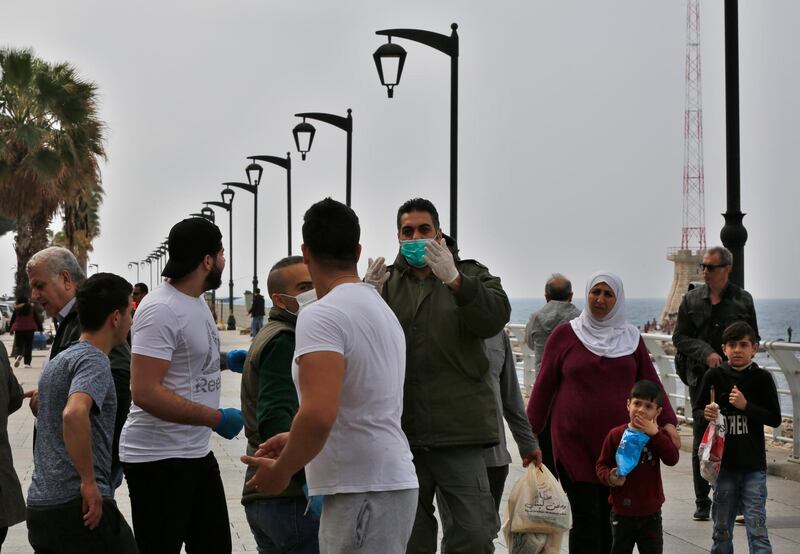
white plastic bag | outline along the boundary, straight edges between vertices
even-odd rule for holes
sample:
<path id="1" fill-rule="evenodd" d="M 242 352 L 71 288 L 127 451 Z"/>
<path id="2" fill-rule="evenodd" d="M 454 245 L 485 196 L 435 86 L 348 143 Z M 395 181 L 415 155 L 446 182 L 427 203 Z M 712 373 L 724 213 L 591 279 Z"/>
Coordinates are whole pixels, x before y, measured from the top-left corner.
<path id="1" fill-rule="evenodd" d="M 724 447 L 726 431 L 725 426 L 725 419 L 719 411 L 715 421 L 709 422 L 698 449 L 698 454 L 700 461 L 700 472 L 702 477 L 712 485 L 715 484 L 720 471 Z"/>
<path id="2" fill-rule="evenodd" d="M 509 521 L 507 520 L 503 529 L 509 554 L 560 554 L 561 548 L 563 533 L 544 534 L 542 533 L 520 533 L 510 532 L 509 527 Z"/>
<path id="3" fill-rule="evenodd" d="M 572 525 L 572 520 L 569 502 L 563 488 L 544 464 L 537 466 L 532 464 L 527 467 L 526 473 L 515 483 L 510 494 L 508 508 L 508 515 L 510 522 L 510 531 L 516 533 L 560 533 L 570 529 Z"/>
<path id="4" fill-rule="evenodd" d="M 518 479 L 512 488 L 508 503 L 508 518 L 503 527 L 509 554 L 559 554 L 563 533 L 571 528 L 572 520 L 569 502 L 562 487 L 545 465 L 537 467 L 531 463 L 524 475 Z"/>

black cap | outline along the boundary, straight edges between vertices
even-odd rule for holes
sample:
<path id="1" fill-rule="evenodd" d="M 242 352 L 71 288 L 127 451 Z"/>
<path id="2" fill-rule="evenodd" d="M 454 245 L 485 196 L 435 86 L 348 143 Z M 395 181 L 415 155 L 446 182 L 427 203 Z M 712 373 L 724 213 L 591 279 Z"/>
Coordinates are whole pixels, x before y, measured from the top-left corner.
<path id="1" fill-rule="evenodd" d="M 168 239 L 168 246 L 169 258 L 162 272 L 162 276 L 173 279 L 179 279 L 193 271 L 207 255 L 216 255 L 222 248 L 222 236 L 218 227 L 204 218 L 196 217 L 185 219 L 174 225 L 170 231 Z"/>

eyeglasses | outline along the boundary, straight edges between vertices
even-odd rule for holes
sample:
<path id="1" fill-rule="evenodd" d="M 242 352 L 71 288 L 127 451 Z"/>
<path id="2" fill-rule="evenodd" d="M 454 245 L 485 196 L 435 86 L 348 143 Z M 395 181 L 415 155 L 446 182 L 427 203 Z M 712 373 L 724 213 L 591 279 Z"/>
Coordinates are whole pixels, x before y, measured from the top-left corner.
<path id="1" fill-rule="evenodd" d="M 725 267 L 730 264 L 706 264 L 702 263 L 698 265 L 701 271 L 702 271 L 706 270 L 710 272 L 715 270 L 719 268 Z"/>

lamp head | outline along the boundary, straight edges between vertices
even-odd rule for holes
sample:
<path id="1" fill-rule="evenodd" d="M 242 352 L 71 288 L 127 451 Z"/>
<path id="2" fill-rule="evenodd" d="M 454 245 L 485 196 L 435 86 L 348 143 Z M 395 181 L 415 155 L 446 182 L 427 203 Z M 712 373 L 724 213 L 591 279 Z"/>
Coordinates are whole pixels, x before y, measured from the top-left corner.
<path id="1" fill-rule="evenodd" d="M 249 185 L 259 186 L 263 170 L 262 166 L 258 164 L 251 160 L 251 162 L 246 168 L 246 172 Z"/>
<path id="2" fill-rule="evenodd" d="M 227 187 L 221 191 L 220 195 L 222 199 L 223 203 L 230 205 L 234 197 L 235 193 L 233 189 L 229 187 Z"/>
<path id="3" fill-rule="evenodd" d="M 387 87 L 388 97 L 392 99 L 394 86 L 398 85 L 400 80 L 406 56 L 406 50 L 399 45 L 391 43 L 391 36 L 389 36 L 387 43 L 382 45 L 374 52 L 373 56 L 379 76 L 382 85 Z"/>
<path id="4" fill-rule="evenodd" d="M 203 216 L 213 223 L 215 222 L 215 213 L 212 208 L 208 206 L 204 206 L 200 211 Z"/>
<path id="5" fill-rule="evenodd" d="M 303 121 L 295 126 L 292 132 L 293 132 L 294 139 L 297 149 L 301 154 L 302 160 L 306 160 L 306 155 L 310 150 L 316 130 L 312 124 L 306 122 L 304 117 Z"/>

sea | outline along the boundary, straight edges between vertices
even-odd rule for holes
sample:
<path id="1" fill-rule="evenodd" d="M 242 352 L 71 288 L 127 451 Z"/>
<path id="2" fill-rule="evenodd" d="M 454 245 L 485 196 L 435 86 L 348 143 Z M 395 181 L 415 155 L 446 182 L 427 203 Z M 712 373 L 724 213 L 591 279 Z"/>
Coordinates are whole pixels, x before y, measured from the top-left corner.
<path id="1" fill-rule="evenodd" d="M 790 326 L 793 330 L 792 342 L 800 342 L 800 299 L 754 299 L 759 330 L 762 341 L 777 340 L 788 340 L 787 330 Z M 664 299 L 633 299 L 626 299 L 627 321 L 641 329 L 645 322 L 658 318 L 664 305 Z M 510 324 L 526 324 L 531 314 L 542 307 L 545 302 L 544 298 L 515 298 L 510 300 L 512 311 Z M 791 397 L 786 394 L 778 394 L 783 415 L 791 418 L 792 410 Z M 778 367 L 766 352 L 759 352 L 754 360 L 762 367 Z M 772 373 L 778 389 L 788 389 L 788 383 L 781 373 Z M 573 302 L 581 310 L 585 302 L 581 299 Z M 677 392 L 682 393 L 684 388 L 680 383 Z"/>
<path id="2" fill-rule="evenodd" d="M 781 339 L 788 340 L 787 330 L 790 326 L 793 330 L 793 341 L 800 342 L 800 299 L 755 299 L 756 314 L 758 322 L 759 333 L 764 341 Z M 665 299 L 659 299 L 627 298 L 626 303 L 627 321 L 641 329 L 645 322 L 658 318 L 664 305 Z M 512 309 L 510 324 L 526 324 L 531 314 L 542 307 L 545 302 L 544 298 L 510 298 Z M 583 308 L 584 302 L 582 298 L 573 302 L 579 309 Z"/>

